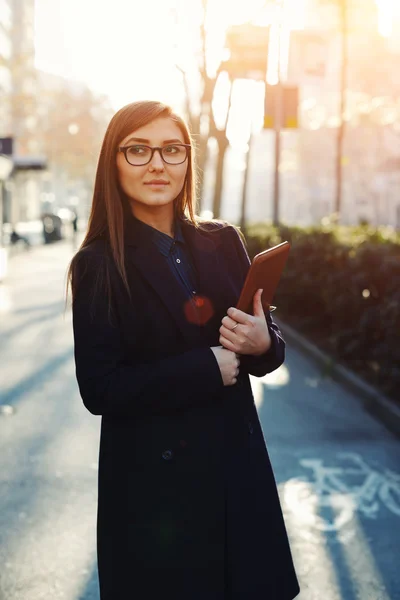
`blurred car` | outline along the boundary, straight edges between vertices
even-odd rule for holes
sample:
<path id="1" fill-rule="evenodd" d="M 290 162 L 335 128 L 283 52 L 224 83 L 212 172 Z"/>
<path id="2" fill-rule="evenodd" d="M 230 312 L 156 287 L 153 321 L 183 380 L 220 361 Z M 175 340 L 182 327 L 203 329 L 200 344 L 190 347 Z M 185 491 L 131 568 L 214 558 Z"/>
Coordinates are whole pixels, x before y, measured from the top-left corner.
<path id="1" fill-rule="evenodd" d="M 44 243 L 46 244 L 63 239 L 62 222 L 61 218 L 57 215 L 52 213 L 42 213 L 43 233 Z"/>

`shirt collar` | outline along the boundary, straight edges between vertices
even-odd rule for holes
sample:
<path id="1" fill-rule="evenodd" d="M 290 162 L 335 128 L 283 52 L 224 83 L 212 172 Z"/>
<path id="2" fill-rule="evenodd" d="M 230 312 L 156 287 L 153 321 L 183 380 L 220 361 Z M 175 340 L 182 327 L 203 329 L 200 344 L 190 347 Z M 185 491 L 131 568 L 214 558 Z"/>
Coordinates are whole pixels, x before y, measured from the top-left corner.
<path id="1" fill-rule="evenodd" d="M 174 238 L 172 238 L 166 234 L 156 229 L 133 216 L 133 218 L 136 224 L 152 241 L 163 255 L 167 257 L 170 253 L 175 242 L 185 243 L 185 241 L 179 219 L 175 219 L 174 224 Z"/>

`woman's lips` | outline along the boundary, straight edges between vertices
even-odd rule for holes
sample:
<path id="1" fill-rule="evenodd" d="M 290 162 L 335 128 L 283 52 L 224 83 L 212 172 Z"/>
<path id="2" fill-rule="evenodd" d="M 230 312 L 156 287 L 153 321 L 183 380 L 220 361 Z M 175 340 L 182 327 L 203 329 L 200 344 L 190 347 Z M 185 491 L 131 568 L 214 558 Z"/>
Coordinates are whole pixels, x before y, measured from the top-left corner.
<path id="1" fill-rule="evenodd" d="M 152 181 L 148 182 L 145 182 L 145 185 L 158 186 L 164 186 L 169 184 L 169 182 L 165 181 Z"/>

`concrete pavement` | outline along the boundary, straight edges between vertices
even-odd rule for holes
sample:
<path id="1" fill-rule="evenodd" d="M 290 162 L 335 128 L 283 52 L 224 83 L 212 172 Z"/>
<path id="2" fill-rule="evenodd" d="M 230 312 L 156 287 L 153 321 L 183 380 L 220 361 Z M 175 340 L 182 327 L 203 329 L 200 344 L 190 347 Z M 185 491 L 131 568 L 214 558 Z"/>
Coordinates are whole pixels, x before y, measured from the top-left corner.
<path id="1" fill-rule="evenodd" d="M 75 381 L 70 310 L 64 311 L 65 272 L 73 251 L 69 241 L 36 248 L 27 253 L 15 256 L 10 263 L 7 281 L 0 285 L 0 405 L 9 407 L 0 412 L 0 600 L 98 600 L 95 560 L 95 521 L 97 490 L 97 459 L 100 419 L 89 414 L 82 405 Z M 253 379 L 254 394 L 278 484 L 302 590 L 299 600 L 400 600 L 400 445 L 398 440 L 370 415 L 350 392 L 331 379 L 324 378 L 316 364 L 289 345 L 286 364 L 274 373 L 260 380 Z"/>

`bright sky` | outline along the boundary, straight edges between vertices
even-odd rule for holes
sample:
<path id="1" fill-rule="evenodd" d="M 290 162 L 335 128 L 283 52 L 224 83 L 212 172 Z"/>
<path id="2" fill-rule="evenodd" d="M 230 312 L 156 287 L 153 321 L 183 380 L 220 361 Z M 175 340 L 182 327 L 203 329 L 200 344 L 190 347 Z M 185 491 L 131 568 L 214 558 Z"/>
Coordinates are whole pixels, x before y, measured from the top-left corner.
<path id="1" fill-rule="evenodd" d="M 36 64 L 38 68 L 87 82 L 93 88 L 108 93 L 115 108 L 138 98 L 153 97 L 172 103 L 177 101 L 177 90 L 180 86 L 181 77 L 174 66 L 177 61 L 183 66 L 184 62 L 193 58 L 196 27 L 199 21 L 196 0 L 153 0 L 149 2 L 134 0 L 36 0 Z M 251 15 L 262 2 L 258 0 L 247 0 L 247 12 L 243 13 L 242 2 L 238 0 L 236 10 L 228 9 L 231 0 L 216 0 L 217 11 L 213 16 L 213 23 L 221 22 L 222 16 L 228 14 L 240 21 Z M 183 26 L 178 34 L 174 29 L 174 18 L 172 11 L 175 7 Z M 174 48 L 173 39 L 180 45 Z"/>
<path id="2" fill-rule="evenodd" d="M 147 2 L 140 0 L 36 0 L 36 66 L 41 69 L 85 82 L 91 87 L 108 95 L 115 109 L 131 101 L 142 98 L 156 98 L 175 105 L 180 102 L 181 77 L 174 65 L 177 61 L 182 65 L 194 58 L 193 42 L 198 21 L 198 0 L 154 0 Z M 259 0 L 210 0 L 212 11 L 210 21 L 215 28 L 228 25 L 227 18 L 232 23 L 237 23 L 256 16 L 264 2 Z M 290 6 L 290 13 L 294 21 L 301 24 L 306 0 L 285 0 Z M 377 0 L 382 8 L 381 18 L 388 23 L 398 0 Z M 173 8 L 184 26 L 179 32 L 174 27 Z M 172 40 L 176 40 L 175 49 Z"/>

